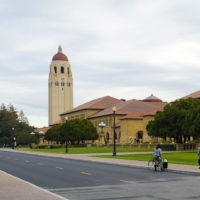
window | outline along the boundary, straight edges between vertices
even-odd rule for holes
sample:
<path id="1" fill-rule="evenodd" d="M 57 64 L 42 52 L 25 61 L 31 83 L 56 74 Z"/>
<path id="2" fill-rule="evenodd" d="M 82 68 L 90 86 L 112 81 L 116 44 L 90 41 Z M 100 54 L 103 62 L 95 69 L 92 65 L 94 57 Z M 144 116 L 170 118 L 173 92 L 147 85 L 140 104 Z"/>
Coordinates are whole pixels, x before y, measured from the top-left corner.
<path id="1" fill-rule="evenodd" d="M 66 84 L 63 82 L 61 82 L 61 86 L 64 86 Z"/>
<path id="2" fill-rule="evenodd" d="M 69 83 L 68 81 L 67 86 L 70 86 L 70 82 Z"/>
<path id="3" fill-rule="evenodd" d="M 58 67 L 54 66 L 54 72 L 57 73 L 57 68 Z"/>
<path id="4" fill-rule="evenodd" d="M 68 77 L 70 73 L 69 68 L 68 66 L 67 71 Z"/>
<path id="5" fill-rule="evenodd" d="M 85 119 L 85 114 L 81 114 L 80 117 L 81 119 Z"/>
<path id="6" fill-rule="evenodd" d="M 59 86 L 59 82 L 55 82 L 55 86 Z"/>
<path id="7" fill-rule="evenodd" d="M 64 68 L 65 67 L 61 66 L 61 73 L 64 73 Z"/>

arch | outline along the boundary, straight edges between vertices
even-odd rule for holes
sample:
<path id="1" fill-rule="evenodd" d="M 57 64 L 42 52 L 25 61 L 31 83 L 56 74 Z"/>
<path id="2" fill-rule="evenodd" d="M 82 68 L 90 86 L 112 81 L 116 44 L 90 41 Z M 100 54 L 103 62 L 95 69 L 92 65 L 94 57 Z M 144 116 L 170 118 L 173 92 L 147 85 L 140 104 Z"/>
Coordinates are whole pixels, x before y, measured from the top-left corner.
<path id="1" fill-rule="evenodd" d="M 119 130 L 118 139 L 119 144 L 120 143 L 121 133 Z"/>
<path id="2" fill-rule="evenodd" d="M 64 86 L 66 84 L 63 82 L 61 82 L 61 86 Z"/>
<path id="3" fill-rule="evenodd" d="M 57 73 L 57 68 L 58 67 L 54 66 L 54 72 Z"/>
<path id="4" fill-rule="evenodd" d="M 107 132 L 105 138 L 104 136 L 105 144 L 109 144 L 109 132 Z"/>
<path id="5" fill-rule="evenodd" d="M 109 132 L 107 132 L 106 135 L 106 139 L 109 140 Z"/>
<path id="6" fill-rule="evenodd" d="M 138 143 L 141 139 L 142 142 L 143 138 L 143 131 L 138 131 L 137 134 L 137 141 Z"/>
<path id="7" fill-rule="evenodd" d="M 64 73 L 64 68 L 65 67 L 61 66 L 61 73 Z"/>
<path id="8" fill-rule="evenodd" d="M 68 77 L 70 73 L 69 68 L 68 66 L 67 71 Z"/>

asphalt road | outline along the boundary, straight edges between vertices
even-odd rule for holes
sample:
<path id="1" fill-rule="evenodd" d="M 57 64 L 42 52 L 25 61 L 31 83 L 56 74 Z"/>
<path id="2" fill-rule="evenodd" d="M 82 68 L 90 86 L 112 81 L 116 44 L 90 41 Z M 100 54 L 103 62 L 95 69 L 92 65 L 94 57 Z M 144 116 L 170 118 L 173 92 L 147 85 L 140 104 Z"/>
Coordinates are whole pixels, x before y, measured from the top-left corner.
<path id="1" fill-rule="evenodd" d="M 0 151 L 0 169 L 8 173 L 18 177 L 50 191 L 58 194 L 71 200 L 114 200 L 149 199 L 160 199 L 164 200 L 171 199 L 200 199 L 200 194 L 199 190 L 200 178 L 199 176 L 192 176 L 167 172 L 154 172 L 153 170 L 145 169 L 141 169 L 130 167 L 99 163 L 59 158 L 24 154 L 11 152 L 6 152 Z"/>

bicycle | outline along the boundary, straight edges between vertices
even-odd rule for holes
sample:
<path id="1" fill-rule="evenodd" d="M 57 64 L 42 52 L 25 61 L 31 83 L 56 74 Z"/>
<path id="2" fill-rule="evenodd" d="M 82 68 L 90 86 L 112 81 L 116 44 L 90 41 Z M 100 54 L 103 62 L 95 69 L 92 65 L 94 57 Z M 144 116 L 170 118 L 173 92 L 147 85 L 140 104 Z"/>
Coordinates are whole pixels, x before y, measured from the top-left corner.
<path id="1" fill-rule="evenodd" d="M 167 167 L 165 169 L 164 164 L 164 159 L 158 158 L 159 159 L 154 158 L 148 161 L 148 167 L 154 167 L 154 169 L 156 172 L 159 168 L 161 171 L 164 171 Z"/>

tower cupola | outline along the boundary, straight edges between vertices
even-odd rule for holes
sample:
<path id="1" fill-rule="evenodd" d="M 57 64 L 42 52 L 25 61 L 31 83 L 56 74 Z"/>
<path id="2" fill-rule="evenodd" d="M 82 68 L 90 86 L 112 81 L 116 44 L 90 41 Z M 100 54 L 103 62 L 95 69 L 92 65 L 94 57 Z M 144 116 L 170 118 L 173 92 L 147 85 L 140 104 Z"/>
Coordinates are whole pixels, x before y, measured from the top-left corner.
<path id="1" fill-rule="evenodd" d="M 58 53 L 53 56 L 52 61 L 59 60 L 68 61 L 68 59 L 66 55 L 62 53 L 62 48 L 60 44 L 58 48 Z"/>

